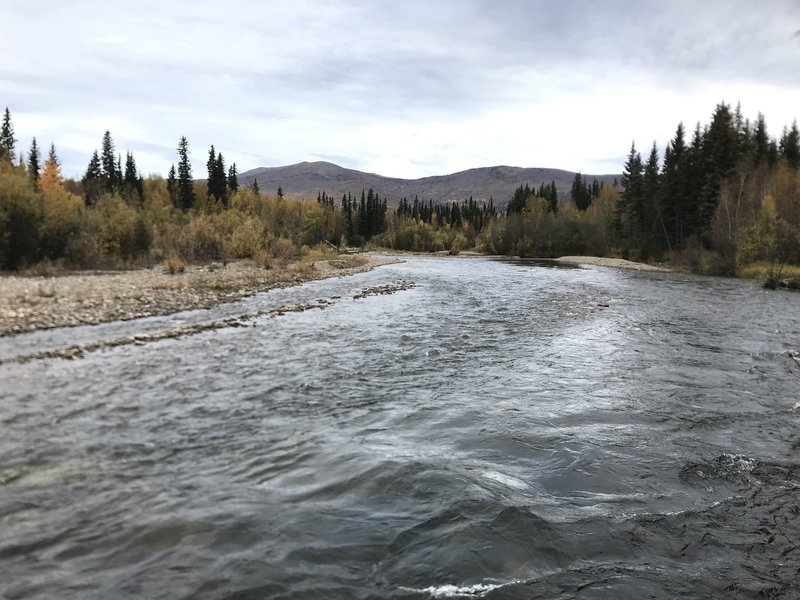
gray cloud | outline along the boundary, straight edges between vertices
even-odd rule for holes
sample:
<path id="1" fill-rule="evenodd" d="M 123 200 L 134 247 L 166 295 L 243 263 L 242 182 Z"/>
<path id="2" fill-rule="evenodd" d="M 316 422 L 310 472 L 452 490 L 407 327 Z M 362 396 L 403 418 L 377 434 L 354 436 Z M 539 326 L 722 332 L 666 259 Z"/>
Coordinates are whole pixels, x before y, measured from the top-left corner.
<path id="1" fill-rule="evenodd" d="M 296 0 L 292 4 L 232 1 L 225 11 L 205 3 L 143 1 L 134 6 L 90 0 L 72 3 L 43 0 L 34 9 L 21 5 L 10 8 L 0 51 L 16 59 L 0 67 L 0 101 L 21 117 L 17 130 L 24 135 L 64 137 L 65 169 L 70 175 L 81 171 L 104 129 L 111 128 L 116 140 L 147 156 L 147 170 L 166 170 L 173 160 L 175 141 L 183 134 L 196 141 L 197 168 L 202 168 L 200 148 L 213 142 L 243 168 L 266 166 L 249 160 L 268 160 L 280 164 L 314 156 L 351 157 L 349 166 L 405 168 L 423 174 L 478 159 L 527 165 L 553 157 L 553 132 L 575 135 L 567 107 L 606 111 L 623 102 L 622 115 L 637 111 L 634 103 L 646 97 L 701 98 L 726 93 L 751 98 L 764 86 L 785 92 L 787 105 L 798 91 L 800 6 L 793 0 L 766 0 L 754 8 L 750 0 L 650 2 L 633 1 L 473 0 L 398 3 L 386 0 Z M 619 142 L 594 125 L 588 115 L 580 121 L 590 156 L 574 158 L 603 166 L 620 154 Z M 671 131 L 678 120 L 697 117 L 654 108 L 652 119 L 660 124 L 646 135 Z M 525 140 L 535 137 L 538 144 L 527 153 Z M 550 121 L 564 118 L 560 129 Z M 714 106 L 699 106 L 704 115 Z M 638 133 L 621 132 L 625 140 Z M 782 119 L 790 110 L 780 105 Z M 597 113 L 595 121 L 611 118 Z"/>

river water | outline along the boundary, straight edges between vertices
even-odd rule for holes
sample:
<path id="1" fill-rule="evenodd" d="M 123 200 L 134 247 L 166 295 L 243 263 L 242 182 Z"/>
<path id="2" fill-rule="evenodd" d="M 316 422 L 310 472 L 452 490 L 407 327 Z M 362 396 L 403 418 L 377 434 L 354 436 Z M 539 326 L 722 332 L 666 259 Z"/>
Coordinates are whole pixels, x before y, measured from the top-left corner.
<path id="1" fill-rule="evenodd" d="M 0 593 L 6 598 L 426 599 L 431 598 L 799 598 L 800 575 L 800 365 L 789 353 L 800 351 L 800 294 L 762 291 L 755 282 L 600 268 L 556 268 L 546 263 L 481 259 L 412 258 L 368 273 L 272 291 L 218 308 L 138 321 L 42 332 L 0 339 L 0 358 L 304 302 L 329 299 L 331 306 L 165 341 L 96 351 L 77 361 L 56 359 L 0 365 Z M 417 284 L 411 289 L 354 299 L 360 289 L 403 280 Z"/>

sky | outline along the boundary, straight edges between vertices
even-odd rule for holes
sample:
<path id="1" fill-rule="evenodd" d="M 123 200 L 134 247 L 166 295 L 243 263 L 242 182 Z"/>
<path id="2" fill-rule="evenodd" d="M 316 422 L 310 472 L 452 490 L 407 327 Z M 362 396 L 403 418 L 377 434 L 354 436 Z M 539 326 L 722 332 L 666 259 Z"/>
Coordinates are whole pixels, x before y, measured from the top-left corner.
<path id="1" fill-rule="evenodd" d="M 682 120 L 690 131 L 696 122 L 707 123 L 717 103 L 741 104 L 743 113 L 752 120 L 762 111 L 773 137 L 800 115 L 800 0 L 426 0 L 188 1 L 50 0 L 6 2 L 0 52 L 0 109 L 9 106 L 20 150 L 27 151 L 34 136 L 42 149 L 54 142 L 65 176 L 80 177 L 108 129 L 121 153 L 131 150 L 142 173 L 165 174 L 177 160 L 176 147 L 181 135 L 189 140 L 195 177 L 204 177 L 210 144 L 240 171 L 321 160 L 388 176 L 414 178 L 494 165 L 559 168 L 593 174 L 620 173 L 633 140 L 645 153 L 655 140 L 662 149 Z"/>

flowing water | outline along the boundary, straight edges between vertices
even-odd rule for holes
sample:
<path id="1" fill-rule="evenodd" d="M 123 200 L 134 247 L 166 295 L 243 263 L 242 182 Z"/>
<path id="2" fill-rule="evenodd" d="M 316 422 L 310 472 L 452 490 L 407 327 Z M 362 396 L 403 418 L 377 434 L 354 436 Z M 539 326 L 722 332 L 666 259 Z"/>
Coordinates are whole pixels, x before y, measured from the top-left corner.
<path id="1" fill-rule="evenodd" d="M 291 302 L 331 301 L 330 307 L 251 320 L 246 327 L 227 328 L 167 341 L 101 350 L 76 361 L 56 359 L 0 365 L 0 593 L 6 598 L 426 599 L 431 598 L 800 598 L 800 365 L 790 354 L 800 350 L 800 294 L 761 291 L 755 282 L 598 268 L 554 268 L 543 263 L 481 259 L 412 258 L 365 274 L 276 290 L 215 309 L 123 323 L 41 332 L 0 339 L 0 358 L 276 307 Z M 408 280 L 417 286 L 391 294 L 353 298 L 363 287 Z"/>

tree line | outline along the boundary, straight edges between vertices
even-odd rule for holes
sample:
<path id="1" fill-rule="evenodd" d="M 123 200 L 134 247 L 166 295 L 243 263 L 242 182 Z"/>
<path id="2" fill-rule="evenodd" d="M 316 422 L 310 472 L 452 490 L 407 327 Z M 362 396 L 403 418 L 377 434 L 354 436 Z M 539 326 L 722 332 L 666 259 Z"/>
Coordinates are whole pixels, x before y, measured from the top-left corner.
<path id="1" fill-rule="evenodd" d="M 661 155 L 654 141 L 645 160 L 633 142 L 619 181 L 609 185 L 576 173 L 569 193 L 561 195 L 554 182 L 519 185 L 502 211 L 492 199 L 451 202 L 402 198 L 391 212 L 388 199 L 371 190 L 344 194 L 338 202 L 321 190 L 316 203 L 284 198 L 282 188 L 274 196 L 260 192 L 256 179 L 247 189 L 240 186 L 235 162 L 227 167 L 222 154 L 212 145 L 208 152 L 206 181 L 193 180 L 188 139 L 181 137 L 176 147 L 177 159 L 164 179 L 158 175 L 141 176 L 132 152 L 120 152 L 107 130 L 79 182 L 63 178 L 53 144 L 44 163 L 38 141 L 34 137 L 27 156 L 17 156 L 16 140 L 9 110 L 5 109 L 0 135 L 0 269 L 15 269 L 46 260 L 77 267 L 117 265 L 156 260 L 173 254 L 189 260 L 222 257 L 254 257 L 263 253 L 286 255 L 317 244 L 364 245 L 423 251 L 459 251 L 470 248 L 484 253 L 547 257 L 563 254 L 615 255 L 644 260 L 667 261 L 707 273 L 738 274 L 750 264 L 765 263 L 773 273 L 786 263 L 800 264 L 800 135 L 796 121 L 777 137 L 770 136 L 762 113 L 751 123 L 739 108 L 720 103 L 706 125 L 697 124 L 689 136 L 681 122 Z"/>
<path id="2" fill-rule="evenodd" d="M 621 180 L 622 188 L 614 213 L 612 227 L 623 252 L 644 260 L 688 252 L 695 255 L 695 263 L 704 252 L 709 263 L 706 270 L 733 275 L 741 265 L 754 260 L 800 263 L 800 249 L 795 239 L 800 232 L 798 174 L 800 167 L 800 134 L 796 121 L 784 128 L 779 139 L 769 137 L 764 115 L 759 113 L 754 123 L 743 117 L 740 105 L 734 109 L 721 102 L 714 110 L 709 124 L 701 126 L 698 122 L 688 140 L 683 122 L 677 126 L 674 137 L 667 143 L 662 161 L 655 141 L 644 161 L 634 142 L 628 155 Z"/>
<path id="3" fill-rule="evenodd" d="M 245 189 L 239 185 L 236 163 L 226 166 L 223 155 L 212 145 L 208 153 L 206 181 L 194 180 L 187 137 L 181 137 L 176 147 L 177 162 L 171 166 L 166 179 L 158 175 L 142 176 L 132 152 L 120 152 L 108 130 L 103 134 L 99 149 L 91 153 L 85 174 L 78 180 L 64 179 L 54 145 L 42 166 L 38 141 L 33 139 L 27 158 L 18 154 L 11 113 L 6 107 L 0 132 L 0 270 L 14 270 L 44 263 L 71 268 L 99 268 L 131 266 L 174 257 L 184 260 L 231 258 L 285 259 L 308 252 L 311 247 L 326 243 L 363 244 L 385 227 L 387 201 L 372 190 L 362 192 L 360 201 L 349 194 L 338 207 L 325 194 L 325 202 L 311 203 L 283 197 L 282 188 L 273 196 L 259 191 L 256 182 Z"/>

